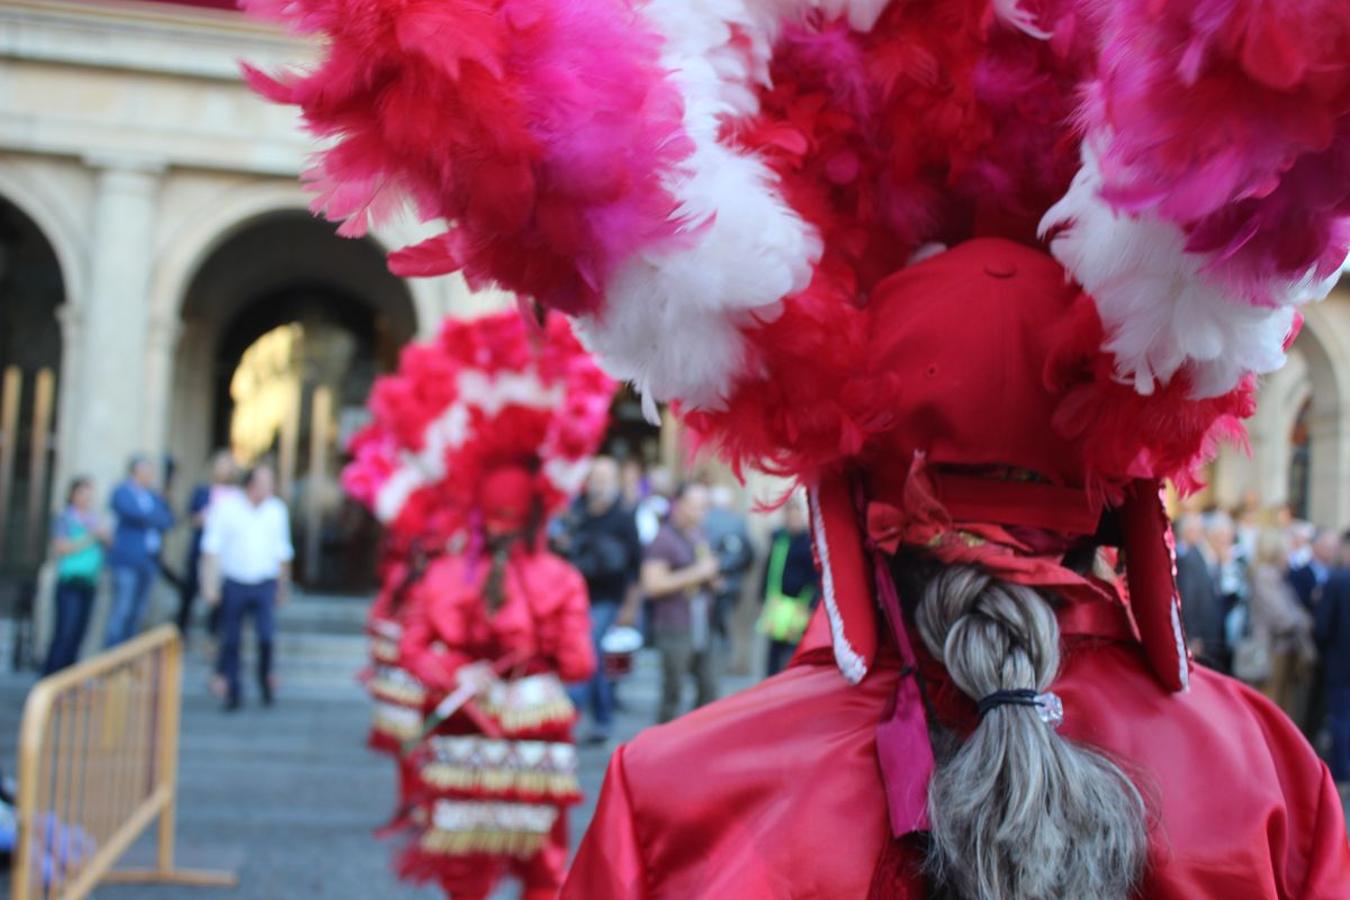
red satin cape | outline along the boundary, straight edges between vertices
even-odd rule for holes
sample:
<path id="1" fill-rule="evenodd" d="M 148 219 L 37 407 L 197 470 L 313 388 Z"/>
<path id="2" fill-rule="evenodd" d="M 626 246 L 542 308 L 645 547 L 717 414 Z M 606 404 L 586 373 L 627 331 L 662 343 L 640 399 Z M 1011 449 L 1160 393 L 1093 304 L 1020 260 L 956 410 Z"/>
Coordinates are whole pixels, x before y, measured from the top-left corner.
<path id="1" fill-rule="evenodd" d="M 665 726 L 650 729 L 614 754 L 596 814 L 561 894 L 564 900 L 690 900 L 734 897 L 738 900 L 918 900 L 928 895 L 914 855 L 889 839 L 883 789 L 874 751 L 875 727 L 894 691 L 899 668 L 893 653 L 882 652 L 873 671 L 859 686 L 849 686 L 834 667 L 827 636 L 817 627 L 789 671 Z M 1328 771 L 1292 723 L 1268 700 L 1235 681 L 1198 667 L 1187 693 L 1166 692 L 1153 677 L 1140 646 L 1131 642 L 1069 634 L 1056 690 L 1065 705 L 1064 735 L 1110 754 L 1131 776 L 1151 804 L 1150 860 L 1139 897 L 1154 900 L 1267 900 L 1273 898 L 1340 900 L 1350 896 L 1350 854 L 1342 805 Z M 924 672 L 939 718 L 959 731 L 972 723 L 971 702 L 944 683 L 942 670 L 930 661 Z"/>

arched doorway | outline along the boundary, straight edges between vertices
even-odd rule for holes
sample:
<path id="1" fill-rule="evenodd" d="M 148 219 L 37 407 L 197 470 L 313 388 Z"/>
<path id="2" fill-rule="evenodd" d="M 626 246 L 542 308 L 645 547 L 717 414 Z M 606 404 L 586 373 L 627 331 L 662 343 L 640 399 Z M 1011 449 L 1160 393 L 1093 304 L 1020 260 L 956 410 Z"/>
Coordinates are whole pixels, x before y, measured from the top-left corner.
<path id="1" fill-rule="evenodd" d="M 61 367 L 62 336 L 57 312 L 64 302 L 65 290 L 61 269 L 52 246 L 33 221 L 14 205 L 0 198 L 0 572 L 33 572 L 43 558 L 52 479 L 57 396 L 56 380 Z"/>
<path id="2" fill-rule="evenodd" d="M 1288 466 L 1288 507 L 1292 517 L 1306 521 L 1310 518 L 1311 470 L 1311 437 L 1309 423 L 1313 401 L 1308 397 L 1299 408 L 1289 436 L 1290 454 Z"/>
<path id="3" fill-rule="evenodd" d="M 1308 321 L 1291 349 L 1291 362 L 1304 370 L 1304 391 L 1299 402 L 1286 409 L 1291 422 L 1285 433 L 1289 446 L 1288 471 L 1291 507 L 1295 513 L 1322 526 L 1343 527 L 1350 508 L 1346 492 L 1350 491 L 1350 437 L 1345 428 L 1347 395 L 1343 383 L 1348 373 L 1341 370 L 1346 363 L 1342 349 L 1336 342 L 1339 337 L 1321 316 L 1323 309 L 1309 311 Z M 1337 294 L 1330 302 L 1344 300 Z"/>
<path id="4" fill-rule="evenodd" d="M 290 506 L 297 553 L 296 578 L 308 590 L 358 594 L 372 586 L 378 532 L 370 518 L 343 497 L 338 480 L 347 439 L 363 422 L 365 400 L 376 375 L 395 366 L 399 347 L 415 335 L 417 322 L 405 283 L 388 273 L 381 249 L 372 242 L 340 239 L 329 225 L 300 212 L 282 212 L 249 223 L 221 241 L 192 278 L 185 300 L 170 427 L 172 455 L 182 462 L 183 483 L 199 479 L 212 449 L 230 446 L 243 464 L 268 461 L 278 468 L 280 493 Z M 181 483 L 174 493 L 184 495 L 189 485 Z"/>

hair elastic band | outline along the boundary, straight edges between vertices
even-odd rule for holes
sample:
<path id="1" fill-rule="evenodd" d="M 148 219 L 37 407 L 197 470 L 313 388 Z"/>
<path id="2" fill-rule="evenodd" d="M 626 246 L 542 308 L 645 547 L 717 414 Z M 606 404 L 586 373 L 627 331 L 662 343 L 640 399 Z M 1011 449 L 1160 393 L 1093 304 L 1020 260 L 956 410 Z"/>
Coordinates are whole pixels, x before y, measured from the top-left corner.
<path id="1" fill-rule="evenodd" d="M 1002 706 L 1013 705 L 1035 707 L 1042 722 L 1054 726 L 1059 725 L 1063 720 L 1063 705 L 1061 699 L 1051 691 L 1042 693 L 1031 689 L 997 690 L 978 701 L 977 710 L 982 719 L 990 711 Z"/>

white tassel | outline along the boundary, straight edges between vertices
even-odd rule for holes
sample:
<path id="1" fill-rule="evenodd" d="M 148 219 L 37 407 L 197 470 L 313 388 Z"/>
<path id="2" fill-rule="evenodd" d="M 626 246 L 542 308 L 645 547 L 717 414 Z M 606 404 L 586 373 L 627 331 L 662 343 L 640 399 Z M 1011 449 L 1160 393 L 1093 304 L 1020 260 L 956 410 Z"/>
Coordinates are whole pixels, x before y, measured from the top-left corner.
<path id="1" fill-rule="evenodd" d="M 1193 397 L 1218 396 L 1232 390 L 1246 373 L 1270 373 L 1284 363 L 1283 345 L 1294 320 L 1293 305 L 1329 291 L 1330 284 L 1287 285 L 1285 304 L 1272 308 L 1252 306 L 1231 295 L 1204 274 L 1207 257 L 1185 251 L 1185 236 L 1176 225 L 1149 215 L 1131 216 L 1117 213 L 1101 198 L 1101 175 L 1094 155 L 1085 140 L 1082 166 L 1067 193 L 1041 220 L 1041 233 L 1063 227 L 1051 243 L 1051 252 L 1094 299 L 1108 336 L 1105 348 L 1115 356 L 1118 377 L 1148 395 L 1160 384 L 1165 384 L 1184 366 L 1189 366 Z"/>

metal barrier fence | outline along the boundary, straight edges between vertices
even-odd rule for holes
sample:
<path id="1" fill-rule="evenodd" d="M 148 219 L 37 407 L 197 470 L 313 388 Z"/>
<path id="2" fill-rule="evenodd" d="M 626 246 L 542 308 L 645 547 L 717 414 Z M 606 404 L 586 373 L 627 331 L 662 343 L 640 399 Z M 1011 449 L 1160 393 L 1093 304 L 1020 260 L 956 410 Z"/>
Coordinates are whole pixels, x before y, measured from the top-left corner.
<path id="1" fill-rule="evenodd" d="M 181 870 L 174 867 L 178 747 L 182 674 L 182 644 L 177 629 L 167 624 L 111 650 L 39 681 L 27 698 L 20 731 L 18 805 L 19 837 L 12 863 L 12 900 L 79 900 L 101 882 L 147 882 L 205 886 L 232 886 L 237 879 L 230 873 Z M 158 821 L 156 866 L 142 870 L 112 870 L 117 861 L 157 817 Z"/>

